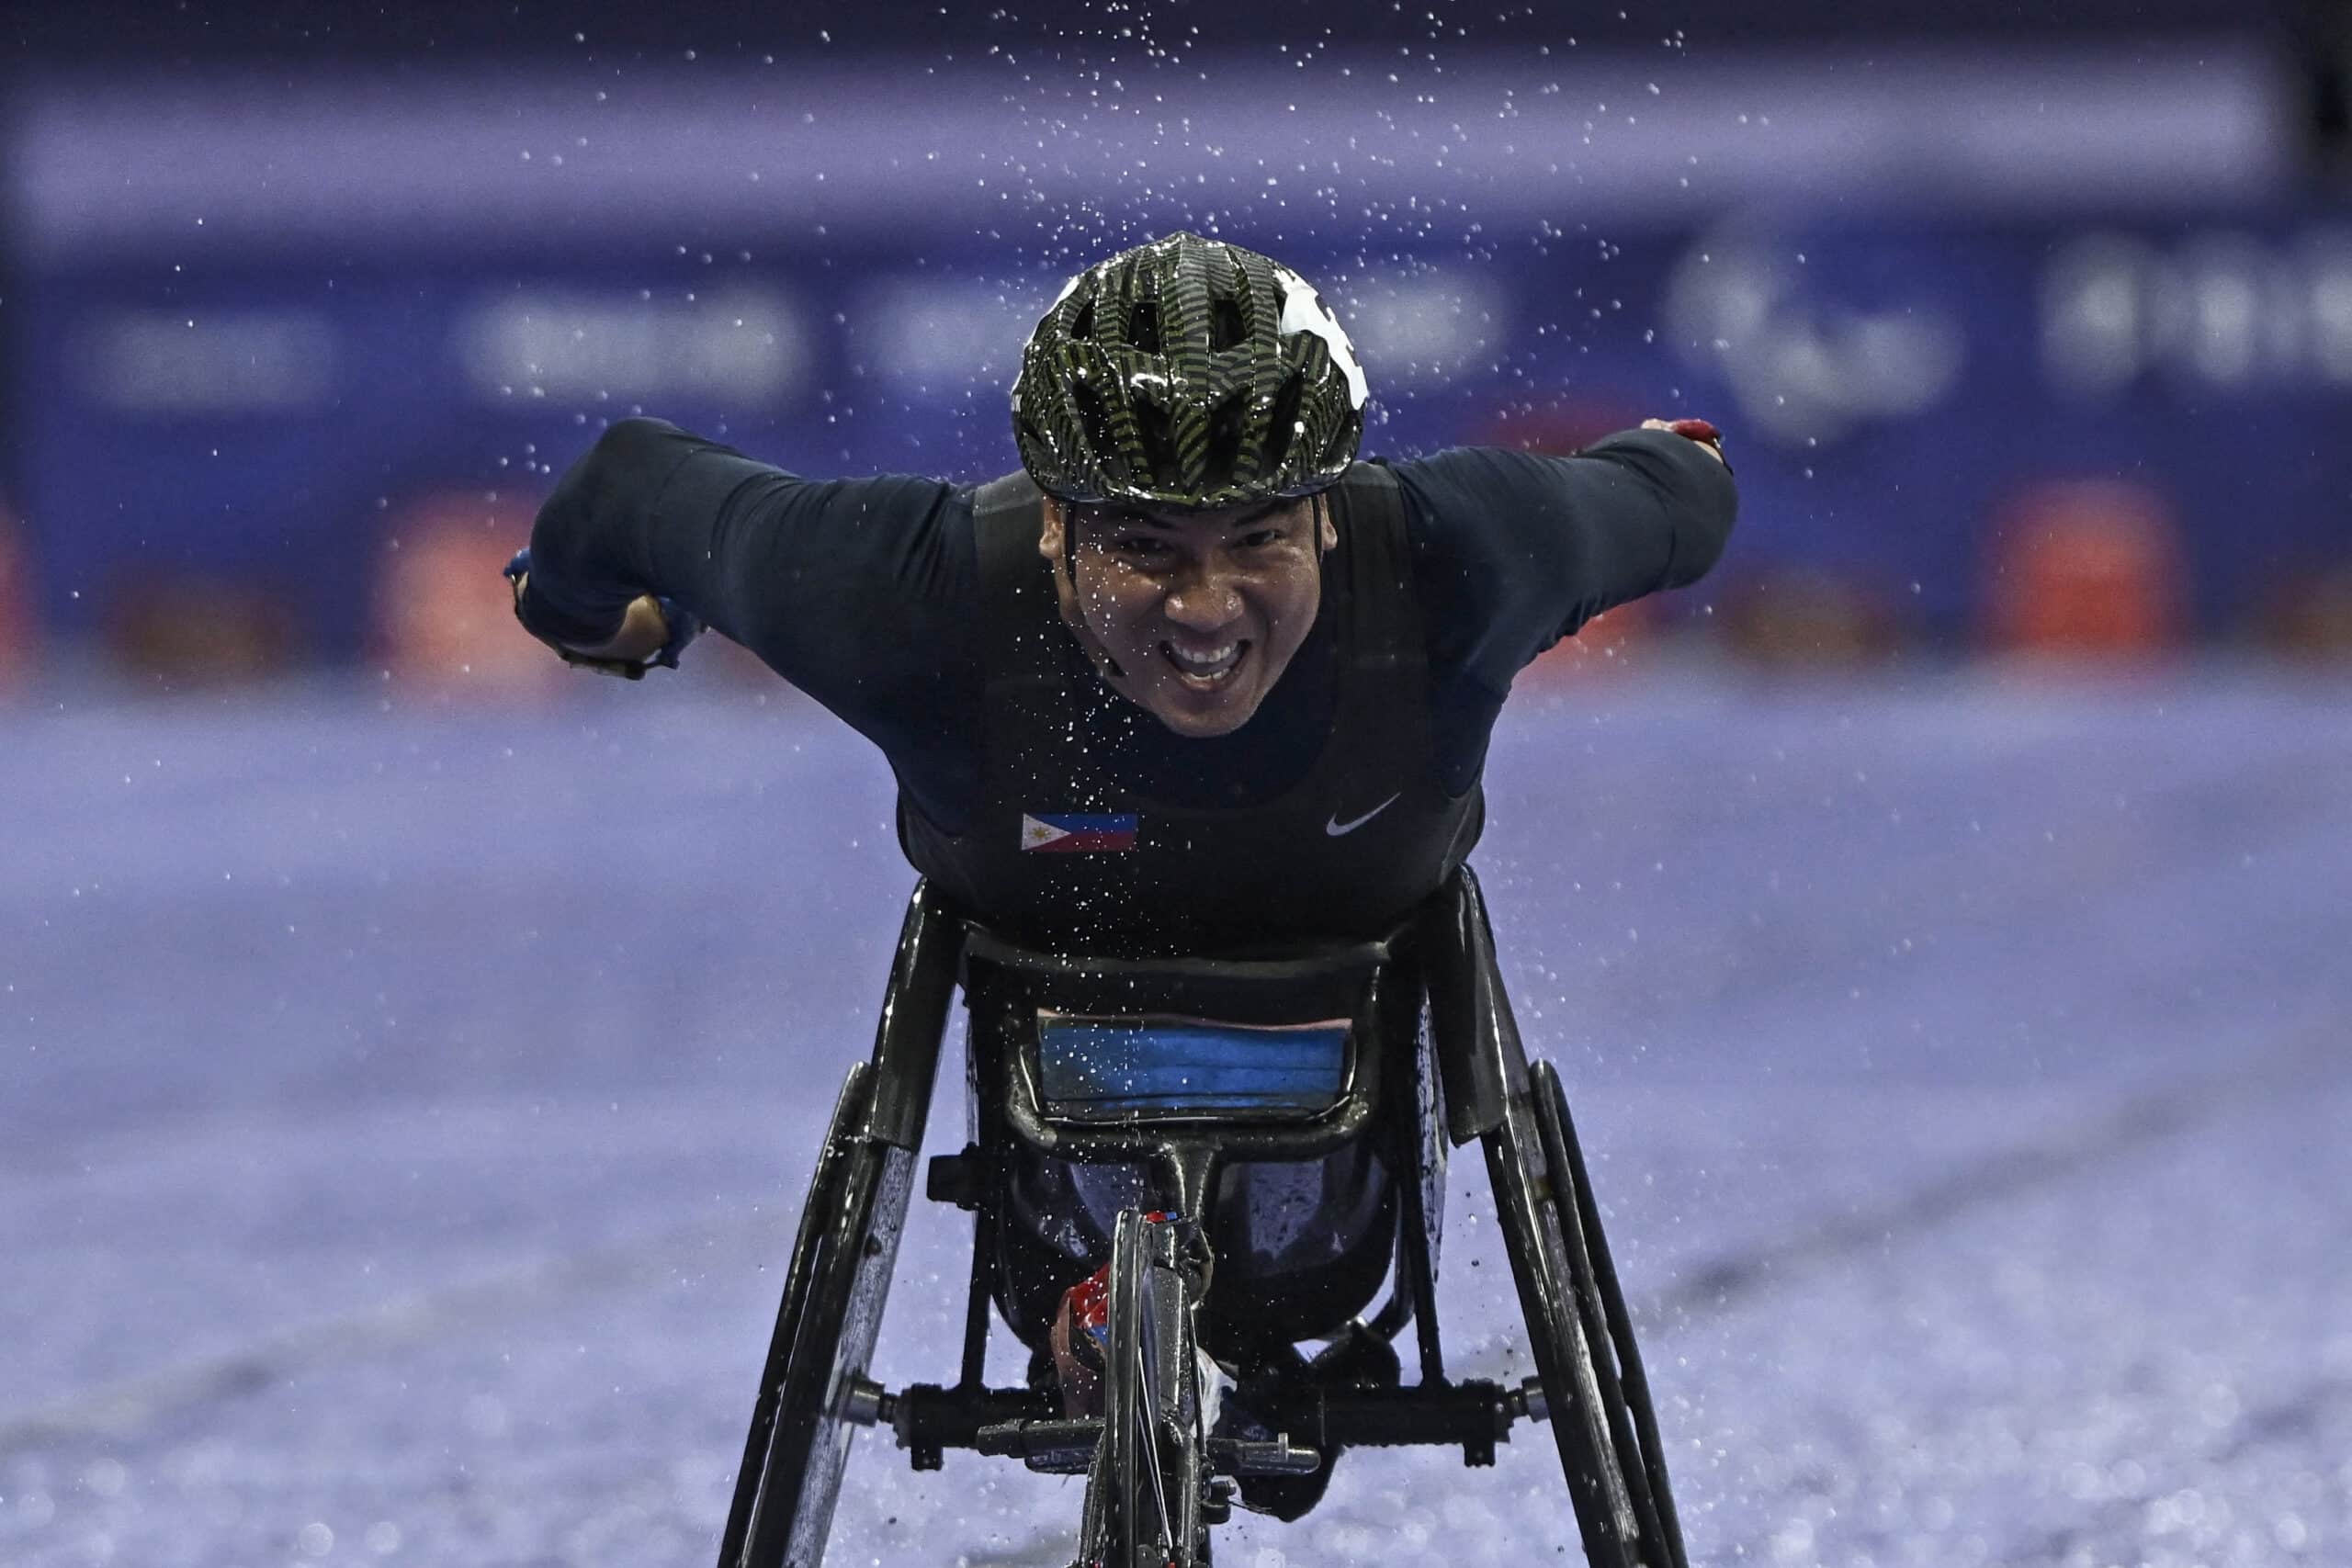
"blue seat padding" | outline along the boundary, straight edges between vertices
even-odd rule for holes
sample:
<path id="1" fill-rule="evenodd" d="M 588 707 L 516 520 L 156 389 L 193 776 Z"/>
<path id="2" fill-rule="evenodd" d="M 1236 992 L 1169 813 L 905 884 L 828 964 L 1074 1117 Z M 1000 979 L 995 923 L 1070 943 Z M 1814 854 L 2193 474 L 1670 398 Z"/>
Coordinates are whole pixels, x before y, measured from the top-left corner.
<path id="1" fill-rule="evenodd" d="M 1099 1019 L 1043 1013 L 1039 1020 L 1040 1109 L 1048 1115 L 1081 1120 L 1158 1115 L 1318 1113 L 1336 1104 L 1346 1086 L 1348 1023 L 1341 1021 L 1283 1027 L 1232 1026 L 1174 1019 Z"/>

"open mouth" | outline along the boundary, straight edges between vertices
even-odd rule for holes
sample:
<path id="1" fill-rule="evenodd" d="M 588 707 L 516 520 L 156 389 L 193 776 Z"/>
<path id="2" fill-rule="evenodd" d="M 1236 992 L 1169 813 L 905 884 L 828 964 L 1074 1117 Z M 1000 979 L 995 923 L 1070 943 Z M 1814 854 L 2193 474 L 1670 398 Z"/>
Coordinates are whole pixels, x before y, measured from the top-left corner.
<path id="1" fill-rule="evenodd" d="M 1213 691 L 1228 682 L 1251 649 L 1249 639 L 1238 639 L 1201 655 L 1179 649 L 1170 642 L 1162 640 L 1158 650 L 1184 684 L 1193 691 Z"/>

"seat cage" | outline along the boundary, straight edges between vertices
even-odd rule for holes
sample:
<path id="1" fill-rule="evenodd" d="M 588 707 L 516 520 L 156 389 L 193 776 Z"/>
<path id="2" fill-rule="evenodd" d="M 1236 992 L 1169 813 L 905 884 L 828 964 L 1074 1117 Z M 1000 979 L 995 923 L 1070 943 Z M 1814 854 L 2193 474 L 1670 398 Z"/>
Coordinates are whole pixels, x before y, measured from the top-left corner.
<path id="1" fill-rule="evenodd" d="M 1445 1152 L 1501 1124 L 1507 1095 L 1525 1082 L 1526 1060 L 1495 969 L 1491 937 L 1475 877 L 1464 869 L 1426 907 L 1383 939 L 1306 952 L 1228 957 L 1127 958 L 1044 953 L 1006 941 L 977 924 L 909 915 L 916 940 L 964 938 L 956 962 L 967 1009 L 968 1145 L 932 1163 L 928 1190 L 978 1216 L 966 1373 L 974 1378 L 986 1337 L 981 1300 L 997 1302 L 1015 1326 L 1035 1334 L 1036 1314 L 1012 1311 L 1013 1277 L 1057 1266 L 1007 1231 L 1004 1199 L 1015 1164 L 1039 1155 L 1078 1166 L 1125 1165 L 1144 1173 L 1138 1201 L 1216 1226 L 1220 1178 L 1230 1164 L 1314 1160 L 1354 1146 L 1368 1150 L 1385 1170 L 1395 1190 L 1378 1276 L 1359 1268 L 1317 1279 L 1317 1292 L 1369 1297 L 1386 1276 L 1393 1288 L 1368 1326 L 1385 1339 L 1413 1323 L 1425 1382 L 1444 1379 L 1433 1289 L 1442 1225 Z M 1088 1104 L 1049 1091 L 1047 1078 L 1093 1076 L 1179 1020 L 1201 1025 L 1225 1055 L 1262 1040 L 1270 1055 L 1313 1056 L 1292 1049 L 1301 1036 L 1345 1023 L 1338 1082 L 1323 1103 L 1212 1108 L 1169 1094 L 1096 1094 Z M 901 970 L 919 972 L 928 965 L 902 952 Z M 1073 1280 L 1094 1263 L 1060 1262 Z M 1149 1077 L 1132 1067 L 1123 1090 Z M 919 886 L 917 911 L 933 897 Z"/>

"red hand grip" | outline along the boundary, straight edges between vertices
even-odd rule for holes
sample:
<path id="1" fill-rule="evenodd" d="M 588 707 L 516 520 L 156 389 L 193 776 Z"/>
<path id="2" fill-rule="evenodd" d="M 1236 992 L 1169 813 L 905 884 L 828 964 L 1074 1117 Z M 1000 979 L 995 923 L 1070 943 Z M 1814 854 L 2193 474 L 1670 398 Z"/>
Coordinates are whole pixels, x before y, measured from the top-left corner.
<path id="1" fill-rule="evenodd" d="M 1687 418 L 1670 422 L 1668 428 L 1674 433 L 1692 440 L 1720 445 L 1720 432 L 1708 420 L 1698 418 Z"/>

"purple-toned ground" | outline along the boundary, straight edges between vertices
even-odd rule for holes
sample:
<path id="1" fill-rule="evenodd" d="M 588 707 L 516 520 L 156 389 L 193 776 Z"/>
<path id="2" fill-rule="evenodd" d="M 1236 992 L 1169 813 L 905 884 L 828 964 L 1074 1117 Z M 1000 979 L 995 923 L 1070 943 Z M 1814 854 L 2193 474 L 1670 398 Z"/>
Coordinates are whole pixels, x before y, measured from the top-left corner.
<path id="1" fill-rule="evenodd" d="M 18 704 L 0 724 L 0 1562 L 14 1567 L 705 1563 L 711 1561 L 815 1138 L 843 1070 L 865 1051 L 910 877 L 894 847 L 888 773 L 860 740 L 778 686 L 767 698 L 696 671 L 635 688 L 587 682 L 533 715 L 394 692 Z M 1695 670 L 1521 700 L 1495 746 L 1482 870 L 1525 1033 L 1565 1068 L 1644 1334 L 1695 1562 L 1914 1568 L 2352 1562 L 2352 705 L 2343 681 L 2211 670 L 2127 682 L 2050 682 L 1980 671 L 1793 686 Z M 1576 1561 L 1573 1529 L 1546 1434 L 1524 1429 L 1488 1472 L 1432 1451 L 1346 1455 L 1323 1508 L 1295 1527 L 1246 1518 L 1220 1535 L 1221 1561 L 1257 1567 Z M 1066 1564 L 1078 1487 L 967 1456 L 922 1477 L 871 1435 L 854 1452 L 831 1562 Z M 1441 1293 L 1453 1362 L 1469 1373 L 1523 1366 L 1478 1163 L 1456 1161 Z M 960 1314 L 967 1221 L 919 1204 L 884 1327 L 880 1371 L 893 1382 L 945 1377 Z M 961 1137 L 950 1077 L 932 1141 Z"/>

